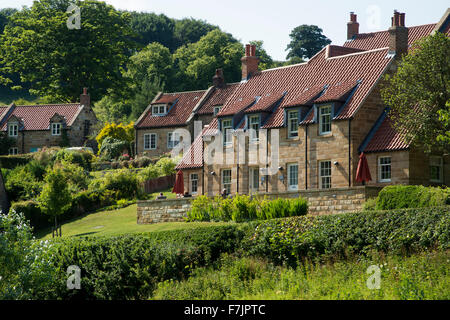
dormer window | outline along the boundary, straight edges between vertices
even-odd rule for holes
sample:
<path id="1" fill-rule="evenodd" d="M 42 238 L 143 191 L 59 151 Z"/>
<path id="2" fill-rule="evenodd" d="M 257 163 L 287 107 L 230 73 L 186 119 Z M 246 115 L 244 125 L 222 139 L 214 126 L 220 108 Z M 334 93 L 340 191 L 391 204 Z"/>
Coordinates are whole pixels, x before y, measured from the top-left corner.
<path id="1" fill-rule="evenodd" d="M 287 118 L 288 132 L 288 136 L 289 138 L 293 138 L 298 137 L 298 121 L 299 123 L 298 116 L 298 112 L 297 110 L 287 111 Z"/>
<path id="2" fill-rule="evenodd" d="M 52 123 L 51 126 L 51 131 L 53 136 L 57 136 L 61 135 L 61 123 Z"/>
<path id="3" fill-rule="evenodd" d="M 323 135 L 331 133 L 331 122 L 332 106 L 330 105 L 326 105 L 318 108 L 319 116 L 318 114 L 319 122 L 319 135 Z"/>
<path id="4" fill-rule="evenodd" d="M 18 135 L 18 124 L 16 123 L 12 123 L 8 125 L 8 136 L 11 137 L 17 137 Z"/>
<path id="5" fill-rule="evenodd" d="M 250 138 L 251 141 L 258 141 L 259 139 L 259 135 L 260 119 L 258 115 L 254 116 L 250 116 L 249 119 Z"/>
<path id="6" fill-rule="evenodd" d="M 153 105 L 152 108 L 152 115 L 157 116 L 163 116 L 167 114 L 167 105 Z"/>
<path id="7" fill-rule="evenodd" d="M 215 117 L 220 111 L 222 106 L 215 106 L 213 110 L 213 113 Z"/>

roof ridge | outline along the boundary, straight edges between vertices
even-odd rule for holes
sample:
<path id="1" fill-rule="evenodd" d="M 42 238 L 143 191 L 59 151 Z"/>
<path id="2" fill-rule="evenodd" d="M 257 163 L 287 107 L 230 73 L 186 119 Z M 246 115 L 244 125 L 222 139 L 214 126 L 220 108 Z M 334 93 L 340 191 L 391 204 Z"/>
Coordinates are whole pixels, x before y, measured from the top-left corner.
<path id="1" fill-rule="evenodd" d="M 388 32 L 390 30 L 388 29 L 384 30 L 381 30 L 372 32 L 360 33 L 359 33 L 355 35 L 356 37 L 360 35 L 366 35 L 378 33 Z M 426 24 L 413 26 L 406 27 L 409 29 L 413 28 L 417 28 L 427 26 L 435 25 L 438 23 L 430 23 Z M 344 42 L 344 43 L 349 42 L 351 42 L 355 39 L 349 39 Z"/>
<path id="2" fill-rule="evenodd" d="M 389 47 L 385 47 L 381 48 L 378 48 L 369 50 L 365 50 L 358 52 L 351 53 L 337 56 L 326 58 L 328 60 L 342 58 L 342 57 L 346 57 L 358 55 L 370 53 L 373 53 L 379 51 L 389 50 Z"/>
<path id="3" fill-rule="evenodd" d="M 20 105 L 16 105 L 16 107 L 32 107 L 49 106 L 53 106 L 70 105 L 81 105 L 81 103 L 77 102 L 73 102 L 75 103 L 62 103 L 44 104 L 38 104 Z"/>
<path id="4" fill-rule="evenodd" d="M 209 89 L 204 89 L 200 90 L 187 91 L 175 92 L 163 92 L 162 95 L 173 95 L 177 94 L 192 93 L 206 92 Z"/>

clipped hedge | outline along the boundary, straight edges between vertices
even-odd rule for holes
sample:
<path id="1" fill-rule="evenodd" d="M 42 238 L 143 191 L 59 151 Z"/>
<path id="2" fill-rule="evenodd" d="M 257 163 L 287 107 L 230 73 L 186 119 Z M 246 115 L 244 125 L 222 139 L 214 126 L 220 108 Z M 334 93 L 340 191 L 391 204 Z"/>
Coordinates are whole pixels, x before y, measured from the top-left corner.
<path id="1" fill-rule="evenodd" d="M 204 195 L 193 199 L 191 208 L 187 213 L 187 221 L 229 221 L 242 222 L 256 220 L 263 220 L 286 217 L 306 215 L 308 211 L 308 205 L 306 200 L 300 197 L 296 199 L 288 199 L 280 198 L 273 200 L 257 197 L 252 197 L 245 195 L 240 195 L 236 194 L 233 198 L 224 198 L 217 196 L 212 199 Z"/>
<path id="2" fill-rule="evenodd" d="M 450 189 L 447 188 L 416 186 L 397 185 L 395 186 L 388 186 L 382 189 L 379 194 L 376 201 L 376 210 L 386 210 L 408 208 L 413 208 L 430 207 L 441 206 L 450 204 Z"/>
<path id="3" fill-rule="evenodd" d="M 0 168 L 10 169 L 14 169 L 16 166 L 20 166 L 28 164 L 33 158 L 33 154 L 25 154 L 23 155 L 16 155 L 0 156 Z"/>
<path id="4" fill-rule="evenodd" d="M 338 258 L 367 253 L 372 250 L 393 253 L 408 253 L 430 248 L 448 249 L 450 245 L 450 206 L 445 207 L 412 209 L 407 209 L 391 211 L 376 211 L 324 216 L 306 216 L 272 220 L 259 224 L 243 244 L 244 252 L 269 258 L 277 263 L 285 263 L 292 266 L 297 265 L 298 261 L 305 258 L 326 257 Z"/>
<path id="5" fill-rule="evenodd" d="M 245 234 L 235 226 L 218 226 L 191 230 L 169 231 L 147 234 L 127 235 L 108 238 L 104 237 L 76 238 L 59 239 L 51 242 L 51 248 L 43 254 L 50 262 L 52 272 L 47 283 L 40 283 L 35 285 L 32 299 L 81 299 L 85 300 L 98 299 L 145 299 L 152 294 L 158 282 L 171 279 L 182 279 L 188 277 L 193 268 L 212 264 L 223 252 L 234 252 Z M 81 270 L 81 290 L 67 290 L 67 278 L 66 269 L 72 265 L 77 265 Z"/>

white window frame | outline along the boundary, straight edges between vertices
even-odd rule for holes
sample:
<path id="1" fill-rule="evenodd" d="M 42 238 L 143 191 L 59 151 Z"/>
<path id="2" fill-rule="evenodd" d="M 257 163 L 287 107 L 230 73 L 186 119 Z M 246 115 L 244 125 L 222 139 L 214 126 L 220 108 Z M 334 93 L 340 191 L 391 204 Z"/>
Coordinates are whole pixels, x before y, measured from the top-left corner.
<path id="1" fill-rule="evenodd" d="M 298 110 L 292 110 L 287 112 L 287 116 L 288 132 L 288 138 L 297 138 L 298 136 L 298 120 L 299 122 L 298 115 Z M 293 121 L 297 122 L 293 129 Z M 291 116 L 294 115 L 295 117 Z"/>
<path id="2" fill-rule="evenodd" d="M 392 180 L 392 158 L 389 156 L 383 156 L 378 158 L 378 181 L 381 182 L 391 182 Z M 389 178 L 383 178 L 383 167 L 389 167 Z M 389 163 L 382 163 L 382 159 L 389 159 Z"/>
<path id="3" fill-rule="evenodd" d="M 18 147 L 11 147 L 10 149 L 9 147 L 8 154 L 11 155 L 17 155 L 18 153 Z"/>
<path id="4" fill-rule="evenodd" d="M 220 111 L 222 107 L 223 106 L 214 106 L 213 111 L 213 115 L 216 116 Z"/>
<path id="5" fill-rule="evenodd" d="M 298 172 L 299 174 L 298 167 L 298 163 L 289 163 L 291 164 L 287 164 L 287 178 L 288 190 L 293 191 L 299 190 L 298 189 Z M 295 167 L 295 170 L 296 174 L 293 174 L 292 169 L 293 171 Z M 293 182 L 296 182 L 296 184 L 291 183 Z"/>
<path id="6" fill-rule="evenodd" d="M 443 157 L 439 156 L 431 156 L 429 162 L 430 160 L 429 168 L 430 166 L 430 181 L 433 182 L 438 183 L 442 183 L 443 181 Z M 433 179 L 431 169 L 432 171 L 432 167 L 438 167 L 438 172 L 439 178 L 437 179 Z"/>
<path id="7" fill-rule="evenodd" d="M 260 119 L 259 115 L 254 115 L 256 116 L 250 116 L 248 117 L 249 121 L 249 129 L 253 129 L 254 130 L 249 130 L 250 132 L 250 141 L 255 142 L 259 141 L 259 135 Z"/>
<path id="8" fill-rule="evenodd" d="M 194 195 L 197 194 L 198 194 L 198 173 L 191 173 L 189 176 L 190 180 L 190 184 L 189 185 L 190 189 L 190 193 Z M 195 187 L 194 186 L 195 184 Z M 195 189 L 195 192 L 194 190 Z"/>
<path id="9" fill-rule="evenodd" d="M 319 128 L 319 135 L 323 135 L 330 134 L 332 131 L 332 126 L 331 122 L 332 118 L 332 105 L 323 105 L 325 106 L 321 106 L 318 108 Z M 329 130 L 323 130 L 323 126 L 325 126 L 329 127 Z M 328 112 L 324 113 L 324 110 L 330 111 Z"/>
<path id="10" fill-rule="evenodd" d="M 8 124 L 8 136 L 11 137 L 18 137 L 18 123 L 10 123 L 12 124 Z"/>
<path id="11" fill-rule="evenodd" d="M 146 133 L 148 134 L 144 134 L 144 150 L 155 150 L 157 147 L 157 134 L 155 133 Z M 152 137 L 154 137 L 154 147 L 152 147 Z M 147 143 L 148 141 L 148 145 Z M 147 139 L 149 140 L 146 140 Z"/>
<path id="12" fill-rule="evenodd" d="M 159 104 L 161 105 L 152 105 L 152 115 L 155 116 L 163 116 L 167 114 L 167 105 L 163 104 Z"/>
<path id="13" fill-rule="evenodd" d="M 177 146 L 180 142 L 180 134 L 176 132 L 169 132 L 167 135 L 167 145 L 168 149 L 172 149 Z"/>
<path id="14" fill-rule="evenodd" d="M 251 167 L 253 168 L 249 168 L 249 188 L 250 192 L 258 192 L 260 183 L 259 182 L 260 177 L 259 174 L 259 167 Z"/>
<path id="15" fill-rule="evenodd" d="M 232 144 L 232 137 L 231 133 L 232 127 L 232 119 L 223 119 L 222 122 L 222 127 L 223 141 L 223 145 L 227 146 Z"/>
<path id="16" fill-rule="evenodd" d="M 51 123 L 51 132 L 52 136 L 60 136 L 62 131 L 62 125 L 63 124 L 59 123 L 54 122 L 56 123 Z"/>
<path id="17" fill-rule="evenodd" d="M 322 189 L 330 189 L 332 186 L 332 167 L 331 162 L 330 160 L 326 160 L 324 161 L 319 161 L 319 188 Z M 327 164 L 326 168 L 322 165 L 324 165 Z"/>
<path id="18" fill-rule="evenodd" d="M 221 190 L 225 189 L 227 190 L 227 194 L 230 194 L 231 192 L 232 171 L 231 169 L 223 169 L 221 173 L 221 182 L 222 186 Z M 229 177 L 229 181 L 225 182 L 225 177 Z M 227 175 L 225 175 L 225 172 L 227 172 Z"/>

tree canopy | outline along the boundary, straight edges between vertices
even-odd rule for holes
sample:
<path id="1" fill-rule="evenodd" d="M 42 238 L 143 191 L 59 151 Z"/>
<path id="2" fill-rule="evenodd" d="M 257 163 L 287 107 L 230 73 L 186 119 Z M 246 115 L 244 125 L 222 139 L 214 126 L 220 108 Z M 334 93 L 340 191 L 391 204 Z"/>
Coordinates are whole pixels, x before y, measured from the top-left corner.
<path id="1" fill-rule="evenodd" d="M 406 141 L 422 148 L 427 152 L 438 150 L 443 151 L 448 154 L 450 149 L 450 39 L 444 34 L 438 32 L 416 42 L 408 54 L 403 57 L 395 74 L 386 76 L 386 82 L 382 91 L 383 100 L 391 109 L 390 114 L 395 126 L 399 131 L 404 132 Z"/>
<path id="2" fill-rule="evenodd" d="M 287 57 L 289 59 L 296 57 L 303 59 L 310 58 L 327 45 L 331 43 L 331 40 L 326 37 L 323 33 L 322 29 L 317 26 L 313 25 L 306 25 L 305 24 L 294 28 L 290 34 L 291 42 L 287 45 L 286 51 L 289 50 Z"/>
<path id="3" fill-rule="evenodd" d="M 103 2 L 91 0 L 75 2 L 81 8 L 81 29 L 69 29 L 66 22 L 71 14 L 66 12 L 71 0 L 36 0 L 30 8 L 25 7 L 10 17 L 10 21 L 6 26 L 0 42 L 0 62 L 3 66 L 2 71 L 7 74 L 19 73 L 22 81 L 31 85 L 30 93 L 42 96 L 47 96 L 56 101 L 76 101 L 83 87 L 89 87 L 91 96 L 94 101 L 100 99 L 108 89 L 120 89 L 122 85 L 122 71 L 128 58 L 129 52 L 135 47 L 129 39 L 131 35 L 128 13 L 121 13 Z M 2 82 L 6 83 L 10 80 L 4 77 Z"/>

